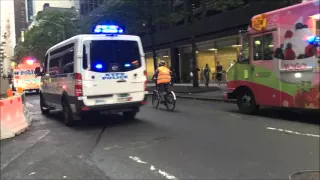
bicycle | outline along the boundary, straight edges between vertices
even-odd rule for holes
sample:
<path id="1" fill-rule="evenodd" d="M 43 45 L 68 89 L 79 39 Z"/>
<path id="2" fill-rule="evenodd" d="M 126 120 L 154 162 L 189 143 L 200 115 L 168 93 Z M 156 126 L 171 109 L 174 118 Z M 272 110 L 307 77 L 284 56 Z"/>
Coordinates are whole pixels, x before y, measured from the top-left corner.
<path id="1" fill-rule="evenodd" d="M 156 88 L 155 90 L 153 90 L 152 98 L 152 102 L 153 108 L 156 108 L 156 110 L 159 106 L 159 104 L 164 104 L 166 107 L 168 111 L 174 111 L 176 104 L 176 97 L 174 92 L 172 91 L 170 91 L 166 92 L 165 97 L 164 96 L 165 101 L 161 101 L 161 97 L 159 92 Z"/>

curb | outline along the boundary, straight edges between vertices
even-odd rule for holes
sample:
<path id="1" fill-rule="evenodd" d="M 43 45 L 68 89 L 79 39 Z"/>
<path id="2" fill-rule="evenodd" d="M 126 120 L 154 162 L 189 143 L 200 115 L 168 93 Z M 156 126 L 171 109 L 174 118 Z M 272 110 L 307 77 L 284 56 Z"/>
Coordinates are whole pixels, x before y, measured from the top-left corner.
<path id="1" fill-rule="evenodd" d="M 176 97 L 183 99 L 190 99 L 194 100 L 207 101 L 221 102 L 235 104 L 236 102 L 237 101 L 231 100 L 226 100 L 217 98 L 213 98 L 199 97 L 185 96 L 177 95 L 176 93 Z M 147 95 L 152 95 L 152 93 L 148 93 Z"/>

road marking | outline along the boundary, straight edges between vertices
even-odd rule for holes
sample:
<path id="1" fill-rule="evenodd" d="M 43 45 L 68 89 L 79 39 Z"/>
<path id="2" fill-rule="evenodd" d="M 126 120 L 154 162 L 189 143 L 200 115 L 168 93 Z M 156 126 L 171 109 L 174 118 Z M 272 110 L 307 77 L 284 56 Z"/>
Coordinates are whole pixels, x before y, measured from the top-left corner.
<path id="1" fill-rule="evenodd" d="M 34 105 L 30 103 L 26 102 L 26 107 L 33 107 Z"/>
<path id="2" fill-rule="evenodd" d="M 306 133 L 302 133 L 289 130 L 275 128 L 271 127 L 267 127 L 266 129 L 275 131 L 284 132 L 291 134 L 301 135 L 306 136 L 320 138 L 320 135 Z"/>
<path id="3" fill-rule="evenodd" d="M 104 150 L 110 150 L 114 148 L 119 147 L 118 145 L 113 145 L 115 146 L 105 147 Z"/>
<path id="4" fill-rule="evenodd" d="M 50 130 L 47 130 L 44 134 L 35 140 L 34 142 L 30 143 L 30 145 L 26 148 L 17 154 L 9 160 L 7 162 L 3 163 L 3 165 L 1 167 L 1 171 L 5 168 L 12 162 L 14 161 L 20 156 L 27 150 L 34 146 L 35 144 L 45 137 L 50 133 Z"/>
<path id="5" fill-rule="evenodd" d="M 146 164 L 147 164 L 147 163 L 141 160 L 139 160 L 141 159 L 137 157 L 129 156 L 129 158 L 137 162 L 137 163 Z"/>
<path id="6" fill-rule="evenodd" d="M 159 171 L 154 171 L 156 170 L 155 166 L 151 165 L 150 166 L 150 170 L 153 171 L 157 172 L 161 175 L 167 179 L 172 180 L 178 180 L 175 176 L 171 175 L 168 173 L 160 169 L 157 170 Z M 138 157 L 129 156 L 129 158 L 133 160 L 138 163 L 144 164 L 148 164 L 148 163 L 143 161 Z"/>

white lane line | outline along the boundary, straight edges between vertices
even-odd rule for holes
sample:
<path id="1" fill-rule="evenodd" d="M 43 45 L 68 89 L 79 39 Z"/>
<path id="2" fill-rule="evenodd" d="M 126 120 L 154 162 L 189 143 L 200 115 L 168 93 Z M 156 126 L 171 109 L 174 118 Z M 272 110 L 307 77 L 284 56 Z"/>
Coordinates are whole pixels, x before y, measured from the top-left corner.
<path id="1" fill-rule="evenodd" d="M 26 102 L 26 107 L 33 107 L 34 105 L 30 103 Z"/>
<path id="2" fill-rule="evenodd" d="M 38 142 L 45 137 L 50 133 L 50 130 L 47 130 L 44 134 L 37 138 L 34 142 L 30 143 L 28 147 L 25 148 L 25 149 L 18 153 L 13 157 L 11 159 L 4 163 L 3 164 L 1 167 L 1 171 L 5 168 L 12 162 L 14 161 L 25 152 L 32 147 Z"/>
<path id="3" fill-rule="evenodd" d="M 161 175 L 167 179 L 172 180 L 178 180 L 175 176 L 171 175 L 168 173 L 160 169 L 157 170 L 159 171 L 156 171 L 156 170 L 155 166 L 151 165 L 150 166 L 150 170 L 152 171 L 158 172 Z M 143 161 L 138 157 L 129 156 L 129 158 L 133 160 L 138 163 L 144 164 L 148 164 L 148 163 Z"/>
<path id="4" fill-rule="evenodd" d="M 275 128 L 271 127 L 267 127 L 266 129 L 275 131 L 284 132 L 291 134 L 293 134 L 307 136 L 313 137 L 320 138 L 320 135 L 313 134 L 307 133 L 302 133 L 289 130 Z"/>
<path id="5" fill-rule="evenodd" d="M 141 160 L 139 160 L 141 159 L 137 157 L 129 156 L 129 158 L 137 162 L 137 163 L 146 164 L 147 164 L 147 163 Z"/>

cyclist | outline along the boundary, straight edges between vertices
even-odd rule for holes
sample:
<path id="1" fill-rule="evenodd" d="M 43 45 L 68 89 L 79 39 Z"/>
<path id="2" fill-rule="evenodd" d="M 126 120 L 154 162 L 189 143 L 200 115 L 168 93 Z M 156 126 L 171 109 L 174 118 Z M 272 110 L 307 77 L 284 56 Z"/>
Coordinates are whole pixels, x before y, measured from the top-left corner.
<path id="1" fill-rule="evenodd" d="M 168 92 L 168 88 L 171 81 L 171 72 L 169 68 L 165 67 L 165 61 L 160 61 L 159 64 L 159 66 L 153 76 L 152 79 L 155 79 L 156 77 L 157 83 L 156 81 L 157 86 L 161 99 L 162 102 L 166 102 L 165 96 L 166 98 L 166 93 Z"/>

